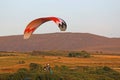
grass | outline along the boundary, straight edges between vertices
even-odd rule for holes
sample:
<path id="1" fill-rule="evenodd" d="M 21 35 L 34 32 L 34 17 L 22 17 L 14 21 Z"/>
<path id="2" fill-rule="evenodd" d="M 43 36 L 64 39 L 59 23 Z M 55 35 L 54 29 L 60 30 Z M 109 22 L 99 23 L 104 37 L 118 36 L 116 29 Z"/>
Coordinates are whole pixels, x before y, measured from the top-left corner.
<path id="1" fill-rule="evenodd" d="M 88 66 L 92 67 L 99 66 L 107 66 L 118 71 L 120 71 L 120 56 L 118 55 L 93 55 L 89 58 L 76 58 L 72 57 L 71 59 L 71 57 L 61 56 L 57 55 L 59 56 L 47 56 L 43 55 L 45 56 L 41 55 L 33 56 L 29 54 L 17 53 L 3 53 L 6 54 L 13 54 L 15 55 L 7 56 L 9 55 L 5 56 L 1 56 L 0 59 L 0 73 L 9 73 L 7 72 L 11 73 L 16 71 L 20 68 L 28 68 L 30 63 L 36 63 L 44 65 L 48 63 L 53 67 L 56 65 L 60 66 L 65 65 L 69 67 L 73 68 L 77 66 Z M 19 61 L 23 61 L 26 63 L 22 64 L 19 64 Z"/>

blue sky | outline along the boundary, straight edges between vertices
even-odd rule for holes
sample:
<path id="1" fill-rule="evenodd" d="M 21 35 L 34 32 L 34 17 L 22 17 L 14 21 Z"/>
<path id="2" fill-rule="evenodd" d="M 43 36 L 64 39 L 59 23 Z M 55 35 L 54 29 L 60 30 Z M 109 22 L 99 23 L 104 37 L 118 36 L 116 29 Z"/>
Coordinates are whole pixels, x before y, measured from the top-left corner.
<path id="1" fill-rule="evenodd" d="M 120 0 L 0 0 L 0 36 L 16 35 L 20 35 L 23 34 L 25 28 L 28 23 L 34 19 L 41 17 L 52 16 L 60 17 L 60 18 L 64 19 L 67 23 L 68 27 L 66 32 L 73 32 L 86 33 L 90 33 L 104 36 L 111 37 L 120 37 Z M 44 24 L 33 33 L 38 34 L 42 34 L 49 33 L 60 32 L 55 23 L 51 22 L 48 22 Z"/>

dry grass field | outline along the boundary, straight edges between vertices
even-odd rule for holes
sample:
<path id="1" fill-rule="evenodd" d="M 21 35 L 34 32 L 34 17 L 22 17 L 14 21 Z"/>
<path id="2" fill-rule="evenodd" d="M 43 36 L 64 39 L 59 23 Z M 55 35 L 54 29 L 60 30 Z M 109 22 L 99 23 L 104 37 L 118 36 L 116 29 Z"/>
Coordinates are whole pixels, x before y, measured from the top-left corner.
<path id="1" fill-rule="evenodd" d="M 11 56 L 1 56 L 0 59 L 0 73 L 4 73 L 9 72 L 9 73 L 17 71 L 20 68 L 28 68 L 30 63 L 36 63 L 44 65 L 48 63 L 53 67 L 56 65 L 60 66 L 61 65 L 65 65 L 70 67 L 73 68 L 76 66 L 89 66 L 93 67 L 100 66 L 107 66 L 112 68 L 118 71 L 120 71 L 120 56 L 118 55 L 92 55 L 92 57 L 88 58 L 73 58 L 69 57 L 57 56 L 32 56 L 28 54 L 14 53 L 6 53 L 9 54 L 14 54 Z M 26 63 L 21 64 L 18 62 L 23 61 Z"/>

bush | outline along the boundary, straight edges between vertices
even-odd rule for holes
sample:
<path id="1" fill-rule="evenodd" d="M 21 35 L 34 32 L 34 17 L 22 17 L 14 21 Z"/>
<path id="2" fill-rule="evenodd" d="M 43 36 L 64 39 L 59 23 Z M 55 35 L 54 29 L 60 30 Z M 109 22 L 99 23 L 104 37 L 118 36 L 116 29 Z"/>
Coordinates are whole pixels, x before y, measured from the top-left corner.
<path id="1" fill-rule="evenodd" d="M 21 68 L 16 71 L 18 72 L 27 72 L 29 71 L 25 68 Z"/>
<path id="2" fill-rule="evenodd" d="M 4 74 L 0 74 L 0 80 L 8 80 L 9 76 L 10 75 L 6 73 Z"/>
<path id="3" fill-rule="evenodd" d="M 103 68 L 104 71 L 111 71 L 113 70 L 109 67 L 105 66 Z"/>
<path id="4" fill-rule="evenodd" d="M 107 77 L 111 79 L 102 79 L 100 77 L 100 80 L 119 80 L 120 78 L 120 73 L 110 68 L 111 67 L 103 66 L 105 67 L 101 67 L 95 68 L 97 69 L 93 71 L 92 74 L 101 75 L 106 77 L 107 78 Z"/>
<path id="5" fill-rule="evenodd" d="M 27 73 L 21 72 L 16 72 L 16 73 L 9 75 L 8 79 L 6 80 L 24 80 L 25 76 L 26 78 Z"/>
<path id="6" fill-rule="evenodd" d="M 90 54 L 89 53 L 85 51 L 80 51 L 82 52 L 71 52 L 67 55 L 70 57 L 79 57 L 86 58 L 90 57 Z"/>
<path id="7" fill-rule="evenodd" d="M 22 60 L 21 60 L 17 63 L 20 64 L 24 64 L 26 62 Z"/>
<path id="8" fill-rule="evenodd" d="M 67 66 L 63 65 L 59 68 L 63 71 L 65 71 L 69 69 Z"/>
<path id="9" fill-rule="evenodd" d="M 118 72 L 106 66 L 102 67 L 95 67 L 81 66 L 77 66 L 73 68 L 69 68 L 69 67 L 64 65 L 60 66 L 58 66 L 56 65 L 53 69 L 53 73 L 51 74 L 50 72 L 46 71 L 38 72 L 34 72 L 30 71 L 25 68 L 22 68 L 17 71 L 18 72 L 5 74 L 0 74 L 0 80 L 119 80 L 120 78 L 120 72 Z M 34 63 L 30 63 L 31 70 L 35 71 L 31 68 L 35 68 L 35 70 L 40 69 L 40 65 L 42 67 L 41 65 Z M 38 67 L 39 65 L 39 69 Z"/>
<path id="10" fill-rule="evenodd" d="M 30 71 L 39 71 L 39 64 L 35 63 L 30 63 L 29 67 L 30 69 Z"/>

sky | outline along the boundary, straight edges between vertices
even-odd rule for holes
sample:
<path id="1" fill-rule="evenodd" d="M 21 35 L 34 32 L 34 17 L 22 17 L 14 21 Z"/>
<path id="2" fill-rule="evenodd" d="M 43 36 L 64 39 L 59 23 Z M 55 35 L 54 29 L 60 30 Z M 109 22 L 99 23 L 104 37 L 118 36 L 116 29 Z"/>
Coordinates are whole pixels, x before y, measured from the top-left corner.
<path id="1" fill-rule="evenodd" d="M 37 18 L 43 17 L 54 16 L 59 17 L 65 20 L 67 24 L 67 28 L 66 32 L 88 33 L 109 37 L 119 37 L 120 39 L 120 0 L 0 0 L 0 36 L 19 35 L 23 35 L 24 30 L 26 26 L 27 26 L 29 22 Z M 34 34 L 42 34 L 51 33 L 60 32 L 60 31 L 55 23 L 51 22 L 48 22 L 44 24 L 35 31 Z"/>

